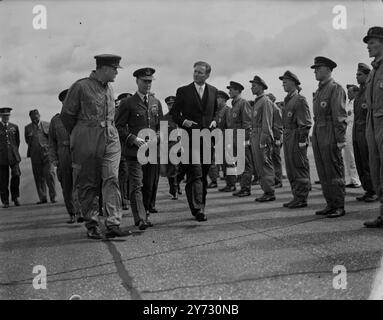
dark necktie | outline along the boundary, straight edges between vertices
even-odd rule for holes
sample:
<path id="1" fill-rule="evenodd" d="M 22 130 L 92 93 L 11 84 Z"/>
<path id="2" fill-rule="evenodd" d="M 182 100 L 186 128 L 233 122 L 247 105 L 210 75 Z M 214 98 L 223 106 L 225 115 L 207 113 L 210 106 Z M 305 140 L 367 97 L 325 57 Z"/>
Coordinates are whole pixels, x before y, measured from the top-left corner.
<path id="1" fill-rule="evenodd" d="M 148 100 L 146 94 L 144 97 L 144 103 L 147 108 L 148 106 Z"/>

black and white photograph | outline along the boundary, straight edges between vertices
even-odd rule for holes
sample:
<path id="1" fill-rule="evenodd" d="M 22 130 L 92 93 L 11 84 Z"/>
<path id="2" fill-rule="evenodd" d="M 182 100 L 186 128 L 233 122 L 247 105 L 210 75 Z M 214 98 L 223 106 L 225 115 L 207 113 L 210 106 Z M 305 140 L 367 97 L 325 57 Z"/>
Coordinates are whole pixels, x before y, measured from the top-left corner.
<path id="1" fill-rule="evenodd" d="M 246 300 L 383 300 L 383 0 L 326 1 L 294 0 L 134 0 L 22 1 L 0 0 L 0 300 L 143 300 L 136 307 L 143 319 L 215 316 L 230 316 L 234 319 L 243 313 L 240 302 Z"/>

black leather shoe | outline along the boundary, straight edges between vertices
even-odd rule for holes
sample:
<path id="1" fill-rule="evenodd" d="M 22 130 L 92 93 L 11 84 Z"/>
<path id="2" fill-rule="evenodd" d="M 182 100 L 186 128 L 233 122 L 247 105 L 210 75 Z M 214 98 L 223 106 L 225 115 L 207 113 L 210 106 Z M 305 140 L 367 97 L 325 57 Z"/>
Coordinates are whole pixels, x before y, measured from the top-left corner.
<path id="1" fill-rule="evenodd" d="M 328 218 L 337 218 L 345 215 L 346 212 L 345 211 L 343 208 L 338 208 L 333 210 L 328 214 L 325 216 Z"/>
<path id="2" fill-rule="evenodd" d="M 365 199 L 363 200 L 368 203 L 377 201 L 378 199 L 377 195 L 375 194 L 371 195 L 366 195 Z"/>
<path id="3" fill-rule="evenodd" d="M 334 210 L 334 209 L 327 206 L 324 209 L 316 211 L 315 214 L 318 215 L 326 215 L 330 213 L 332 213 L 330 212 Z"/>
<path id="4" fill-rule="evenodd" d="M 14 203 L 15 206 L 20 206 L 20 203 L 17 198 L 16 200 L 15 198 Z"/>
<path id="5" fill-rule="evenodd" d="M 252 194 L 250 193 L 252 192 L 248 191 L 241 190 L 237 195 L 237 197 L 244 197 L 249 196 Z"/>
<path id="6" fill-rule="evenodd" d="M 307 202 L 299 201 L 295 202 L 294 202 L 289 205 L 288 208 L 292 209 L 301 208 L 307 207 Z"/>
<path id="7" fill-rule="evenodd" d="M 75 216 L 73 215 L 71 215 L 70 218 L 66 223 L 68 224 L 72 224 L 76 222 Z"/>
<path id="8" fill-rule="evenodd" d="M 40 201 L 39 201 L 35 204 L 39 205 L 42 204 L 46 204 L 47 202 L 47 200 L 42 200 Z"/>
<path id="9" fill-rule="evenodd" d="M 57 203 L 57 200 L 55 199 L 51 199 L 51 203 Z"/>
<path id="10" fill-rule="evenodd" d="M 147 227 L 153 227 L 153 223 L 149 220 L 147 219 L 143 222 L 145 223 Z"/>
<path id="11" fill-rule="evenodd" d="M 196 220 L 200 222 L 208 221 L 207 220 L 207 219 L 206 215 L 202 212 L 198 212 L 196 215 Z"/>
<path id="12" fill-rule="evenodd" d="M 158 210 L 156 208 L 152 208 L 148 210 L 150 214 L 151 213 L 158 213 Z"/>
<path id="13" fill-rule="evenodd" d="M 101 231 L 99 227 L 94 227 L 89 229 L 88 228 L 87 236 L 88 238 L 93 239 L 100 240 L 105 238 Z"/>
<path id="14" fill-rule="evenodd" d="M 364 194 L 360 196 L 357 196 L 356 199 L 358 201 L 364 201 L 367 196 L 367 193 Z"/>
<path id="15" fill-rule="evenodd" d="M 4 203 L 3 206 L 3 208 L 9 208 L 9 203 Z"/>
<path id="16" fill-rule="evenodd" d="M 265 202 L 272 201 L 276 200 L 276 197 L 273 195 L 268 195 L 264 194 L 264 195 L 255 199 L 255 201 L 261 202 Z"/>
<path id="17" fill-rule="evenodd" d="M 213 182 L 215 181 L 211 182 L 212 183 L 208 184 L 207 188 L 209 189 L 216 188 L 218 187 L 217 182 Z"/>
<path id="18" fill-rule="evenodd" d="M 236 187 L 234 186 L 225 186 L 225 187 L 218 189 L 218 191 L 223 192 L 232 192 L 236 191 Z"/>
<path id="19" fill-rule="evenodd" d="M 171 194 L 172 196 L 171 200 L 178 200 L 178 195 L 176 192 L 175 194 Z"/>
<path id="20" fill-rule="evenodd" d="M 84 217 L 82 216 L 78 216 L 77 219 L 77 223 L 83 223 L 84 221 Z"/>
<path id="21" fill-rule="evenodd" d="M 111 228 L 110 226 L 105 234 L 105 237 L 108 238 L 123 237 L 131 235 L 133 233 L 129 230 L 126 230 L 124 231 L 119 228 L 121 227 L 116 226 L 112 226 Z"/>
<path id="22" fill-rule="evenodd" d="M 364 226 L 368 228 L 383 228 L 383 218 L 380 216 L 378 217 L 374 220 L 372 221 L 368 221 L 364 222 Z"/>
<path id="23" fill-rule="evenodd" d="M 283 207 L 284 207 L 288 208 L 290 204 L 294 203 L 295 201 L 295 199 L 292 200 L 286 203 L 283 203 Z"/>
<path id="24" fill-rule="evenodd" d="M 350 183 L 344 186 L 347 188 L 359 188 L 362 186 L 359 184 Z"/>
<path id="25" fill-rule="evenodd" d="M 135 226 L 137 226 L 139 230 L 144 230 L 148 227 L 147 226 L 143 220 L 139 220 L 139 221 L 135 223 Z"/>

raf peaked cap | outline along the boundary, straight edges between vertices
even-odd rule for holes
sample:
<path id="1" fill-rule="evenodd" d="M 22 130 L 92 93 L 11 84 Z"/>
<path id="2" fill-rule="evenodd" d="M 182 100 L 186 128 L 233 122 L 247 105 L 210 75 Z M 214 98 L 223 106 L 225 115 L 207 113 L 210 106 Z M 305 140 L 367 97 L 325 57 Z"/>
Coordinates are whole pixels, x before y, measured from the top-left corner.
<path id="1" fill-rule="evenodd" d="M 347 90 L 352 88 L 354 91 L 359 90 L 359 87 L 357 85 L 353 84 L 347 84 L 346 86 Z"/>
<path id="2" fill-rule="evenodd" d="M 60 93 L 58 96 L 59 101 L 63 102 L 65 100 L 68 90 L 69 89 L 66 89 L 61 92 Z"/>
<path id="3" fill-rule="evenodd" d="M 368 43 L 368 41 L 372 38 L 376 38 L 383 39 L 383 27 L 374 26 L 376 27 L 371 27 L 368 31 L 366 36 L 363 38 L 363 42 Z"/>
<path id="4" fill-rule="evenodd" d="M 6 108 L 0 108 L 0 115 L 10 115 L 12 108 L 8 107 L 4 107 Z"/>
<path id="5" fill-rule="evenodd" d="M 268 87 L 263 79 L 256 75 L 257 76 L 254 76 L 253 80 L 248 81 L 251 83 L 256 83 L 262 85 L 265 90 L 269 89 L 268 88 Z"/>
<path id="6" fill-rule="evenodd" d="M 324 57 L 315 57 L 314 60 L 314 66 L 313 64 L 310 68 L 314 69 L 317 67 L 324 66 L 328 67 L 332 70 L 337 67 L 337 64 L 335 62 L 328 58 Z"/>
<path id="7" fill-rule="evenodd" d="M 141 68 L 135 71 L 134 70 L 133 76 L 137 78 L 139 78 L 145 80 L 152 80 L 154 79 L 153 74 L 155 73 L 155 69 L 148 67 L 144 67 L 146 68 Z"/>
<path id="8" fill-rule="evenodd" d="M 239 83 L 234 81 L 230 81 L 229 87 L 228 85 L 227 88 L 228 89 L 232 88 L 236 90 L 243 91 L 244 89 L 243 85 Z"/>
<path id="9" fill-rule="evenodd" d="M 100 54 L 93 57 L 96 59 L 96 64 L 99 66 L 109 66 L 117 68 L 123 68 L 119 65 L 121 58 L 121 57 L 117 55 L 109 54 Z"/>
<path id="10" fill-rule="evenodd" d="M 294 81 L 297 85 L 300 85 L 301 83 L 296 75 L 291 72 L 292 71 L 287 70 L 283 75 L 279 77 L 280 80 L 287 79 Z"/>
<path id="11" fill-rule="evenodd" d="M 358 69 L 356 70 L 363 72 L 365 74 L 369 74 L 371 70 L 369 66 L 363 63 L 358 63 Z"/>
<path id="12" fill-rule="evenodd" d="M 132 94 L 130 93 L 122 93 L 119 95 L 118 96 L 116 100 L 118 101 L 124 98 L 132 96 Z"/>
<path id="13" fill-rule="evenodd" d="M 174 103 L 176 98 L 175 96 L 169 96 L 165 98 L 165 103 L 169 104 L 170 103 Z"/>
<path id="14" fill-rule="evenodd" d="M 226 101 L 230 99 L 229 95 L 225 92 L 220 90 L 217 92 L 217 97 L 219 97 L 225 99 Z"/>

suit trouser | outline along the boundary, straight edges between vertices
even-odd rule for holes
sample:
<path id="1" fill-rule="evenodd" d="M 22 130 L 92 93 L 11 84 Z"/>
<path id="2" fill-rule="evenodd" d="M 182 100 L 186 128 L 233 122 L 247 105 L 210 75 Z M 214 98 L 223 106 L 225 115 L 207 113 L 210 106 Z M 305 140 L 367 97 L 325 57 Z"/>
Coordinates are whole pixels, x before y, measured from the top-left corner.
<path id="1" fill-rule="evenodd" d="M 349 178 L 350 179 L 350 183 L 355 184 L 360 184 L 360 183 L 358 175 L 354 156 L 354 152 L 352 138 L 352 126 L 351 128 L 349 124 L 346 130 L 346 146 L 342 149 L 344 159 L 345 173 L 345 178 Z"/>
<path id="2" fill-rule="evenodd" d="M 251 186 L 252 178 L 254 170 L 254 161 L 253 157 L 252 146 L 246 144 L 245 149 L 245 167 L 240 179 L 240 184 L 241 190 L 251 192 Z"/>
<path id="3" fill-rule="evenodd" d="M 265 194 L 270 195 L 274 195 L 275 191 L 274 187 L 275 181 L 275 176 L 273 164 L 272 159 L 272 149 L 271 145 L 266 144 L 266 146 L 261 148 L 260 145 L 261 128 L 255 128 L 252 133 L 250 140 L 251 148 L 253 155 L 254 165 L 259 176 L 260 181 L 260 185 Z"/>
<path id="4" fill-rule="evenodd" d="M 20 177 L 21 173 L 18 163 L 11 166 L 7 165 L 0 165 L 0 197 L 3 204 L 9 203 L 9 170 L 11 170 L 10 190 L 12 201 L 15 201 L 20 196 L 19 191 Z"/>
<path id="5" fill-rule="evenodd" d="M 285 129 L 284 134 L 284 140 L 283 145 L 285 161 L 287 176 L 289 180 L 294 200 L 302 202 L 306 202 L 309 194 L 311 184 L 310 181 L 310 174 L 309 161 L 307 155 L 307 146 L 302 148 L 299 147 L 299 142 L 296 137 L 297 131 L 293 130 Z"/>
<path id="6" fill-rule="evenodd" d="M 131 208 L 135 224 L 136 223 L 147 218 L 147 213 L 146 209 L 144 205 L 143 196 L 143 166 L 135 159 L 131 159 L 127 158 L 128 171 L 129 177 L 129 184 L 130 200 Z"/>
<path id="7" fill-rule="evenodd" d="M 107 227 L 118 226 L 120 225 L 122 215 L 121 208 L 121 195 L 119 190 L 118 177 L 118 171 L 121 153 L 119 146 L 118 148 L 119 141 L 108 141 L 103 149 L 102 158 L 97 158 L 93 157 L 91 158 L 83 159 L 82 165 L 72 163 L 73 169 L 74 183 L 76 188 L 81 209 L 81 213 L 84 217 L 85 225 L 88 229 L 98 225 L 100 186 L 101 184 L 102 203 L 106 217 L 105 224 Z"/>
<path id="8" fill-rule="evenodd" d="M 147 163 L 149 164 L 142 165 L 143 179 L 143 186 L 142 191 L 144 206 L 146 210 L 149 210 L 155 208 L 156 197 L 157 193 L 159 178 L 159 164 L 153 164 Z"/>
<path id="9" fill-rule="evenodd" d="M 123 206 L 128 204 L 129 197 L 128 178 L 128 168 L 127 161 L 124 156 L 121 156 L 121 158 L 119 168 L 119 185 L 121 194 L 122 202 Z"/>
<path id="10" fill-rule="evenodd" d="M 369 156 L 370 172 L 374 188 L 380 202 L 380 215 L 383 216 L 383 116 L 375 117 L 371 114 L 371 110 L 368 110 L 367 118 L 366 137 L 368 145 L 369 152 Z"/>
<path id="11" fill-rule="evenodd" d="M 72 163 L 70 151 L 69 146 L 64 146 L 59 148 L 58 153 L 58 159 L 57 176 L 62 188 L 63 195 L 66 208 L 69 215 L 72 216 L 76 214 L 78 210 L 78 206 L 76 206 L 74 202 L 73 191 L 73 180 Z"/>
<path id="12" fill-rule="evenodd" d="M 361 183 L 363 188 L 370 196 L 375 194 L 370 173 L 369 156 L 369 150 L 367 141 L 366 136 L 366 125 L 359 126 L 358 124 L 354 124 L 353 133 L 353 144 L 355 160 L 356 166 Z"/>
<path id="13" fill-rule="evenodd" d="M 314 124 L 312 139 L 312 144 L 316 166 L 322 189 L 323 196 L 325 197 L 328 207 L 335 209 L 340 208 L 344 208 L 345 188 L 343 159 L 341 150 L 337 147 L 332 122 L 322 122 Z"/>
<path id="14" fill-rule="evenodd" d="M 55 173 L 53 164 L 46 157 L 39 153 L 33 155 L 33 152 L 31 156 L 32 169 L 37 191 L 40 201 L 47 201 L 47 193 L 46 186 L 48 186 L 50 199 L 53 200 L 56 198 L 55 177 Z"/>
<path id="15" fill-rule="evenodd" d="M 281 149 L 281 145 L 278 146 L 274 144 L 272 151 L 272 161 L 274 169 L 275 175 L 275 184 L 283 183 L 282 182 L 282 168 Z"/>
<path id="16" fill-rule="evenodd" d="M 166 167 L 166 175 L 168 179 L 169 187 L 169 193 L 173 195 L 174 195 L 177 193 L 178 183 L 177 178 L 178 170 L 178 166 L 170 163 L 169 163 L 165 165 Z"/>

